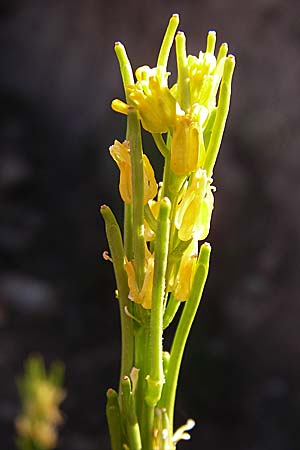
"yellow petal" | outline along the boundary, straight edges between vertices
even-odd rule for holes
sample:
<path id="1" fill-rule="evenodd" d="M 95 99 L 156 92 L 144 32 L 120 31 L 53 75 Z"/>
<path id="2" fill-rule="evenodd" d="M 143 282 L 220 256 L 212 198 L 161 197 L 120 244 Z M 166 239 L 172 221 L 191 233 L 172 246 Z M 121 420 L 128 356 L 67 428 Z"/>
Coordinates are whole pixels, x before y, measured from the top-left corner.
<path id="1" fill-rule="evenodd" d="M 128 140 L 121 143 L 115 139 L 114 145 L 109 148 L 110 153 L 113 158 L 119 167 L 120 173 L 119 189 L 122 200 L 127 204 L 132 204 L 132 178 L 131 167 L 130 150 Z"/>
<path id="2" fill-rule="evenodd" d="M 199 131 L 195 123 L 188 114 L 184 116 L 179 116 L 176 121 L 171 147 L 171 168 L 176 175 L 187 175 L 196 170 L 197 168 L 199 152 Z"/>
<path id="3" fill-rule="evenodd" d="M 189 297 L 196 265 L 197 255 L 197 242 L 193 241 L 189 246 L 183 255 L 177 275 L 175 280 L 174 287 L 174 296 L 177 300 L 182 301 L 186 301 Z"/>
<path id="4" fill-rule="evenodd" d="M 144 204 L 147 204 L 149 200 L 151 200 L 156 196 L 158 187 L 155 178 L 154 171 L 147 156 L 143 153 L 143 158 L 144 180 Z"/>
<path id="5" fill-rule="evenodd" d="M 123 114 L 128 115 L 128 111 L 129 107 L 127 104 L 122 101 L 118 99 L 114 99 L 111 104 L 111 108 L 115 111 Z"/>
<path id="6" fill-rule="evenodd" d="M 192 238 L 199 240 L 205 239 L 209 231 L 214 199 L 212 192 L 212 188 L 210 185 L 210 181 L 207 177 L 206 170 L 198 169 L 196 173 L 194 174 L 190 185 L 184 193 L 182 198 L 177 208 L 175 219 L 175 225 L 178 230 L 178 236 L 181 241 L 186 241 Z"/>
<path id="7" fill-rule="evenodd" d="M 119 189 L 122 200 L 127 204 L 131 204 L 132 202 L 132 182 L 131 165 L 126 164 L 122 162 L 119 166 L 120 170 L 120 174 Z"/>
<path id="8" fill-rule="evenodd" d="M 176 115 L 176 101 L 168 87 L 167 80 L 169 73 L 164 71 L 161 67 L 158 67 L 151 69 L 147 66 L 142 66 L 136 70 L 137 83 L 128 87 L 128 93 L 131 100 L 137 109 L 142 123 L 143 128 L 152 133 L 162 133 L 167 132 L 174 126 Z"/>
<path id="9" fill-rule="evenodd" d="M 141 302 L 141 297 L 138 288 L 136 280 L 135 271 L 133 263 L 128 261 L 126 257 L 125 260 L 125 270 L 127 274 L 129 291 L 129 298 L 136 303 L 140 304 Z"/>
<path id="10" fill-rule="evenodd" d="M 153 285 L 154 265 L 154 257 L 152 256 L 148 258 L 147 263 L 147 267 L 143 284 L 142 291 L 141 289 L 142 306 L 146 309 L 151 309 L 152 303 L 152 289 Z"/>

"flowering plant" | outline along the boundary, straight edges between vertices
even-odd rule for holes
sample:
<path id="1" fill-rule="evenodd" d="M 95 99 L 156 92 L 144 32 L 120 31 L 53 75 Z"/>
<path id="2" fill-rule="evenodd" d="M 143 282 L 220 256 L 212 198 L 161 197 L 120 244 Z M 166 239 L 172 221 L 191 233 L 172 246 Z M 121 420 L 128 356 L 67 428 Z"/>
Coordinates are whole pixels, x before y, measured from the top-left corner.
<path id="1" fill-rule="evenodd" d="M 60 362 L 53 363 L 48 373 L 47 372 L 43 361 L 40 356 L 32 356 L 26 361 L 25 368 L 25 373 L 22 378 L 18 378 L 18 388 L 22 403 L 22 410 L 16 419 L 16 430 L 17 432 L 16 445 L 19 450 L 52 450 L 57 447 L 58 435 L 58 428 L 63 422 L 63 416 L 60 410 L 60 404 L 64 399 L 66 394 L 62 387 L 64 368 Z"/>
<path id="2" fill-rule="evenodd" d="M 232 77 L 236 59 L 228 53 L 227 44 L 222 44 L 215 57 L 216 32 L 208 32 L 206 50 L 197 56 L 187 55 L 185 34 L 177 31 L 179 16 L 175 13 L 170 20 L 159 53 L 156 67 L 141 66 L 134 75 L 124 47 L 119 41 L 114 46 L 119 63 L 125 92 L 125 101 L 113 100 L 112 109 L 127 116 L 127 133 L 124 142 L 115 141 L 109 150 L 120 171 L 119 191 L 124 204 L 124 219 L 123 236 L 112 210 L 106 204 L 100 208 L 105 224 L 110 253 L 104 251 L 104 258 L 113 262 L 117 286 L 116 294 L 120 308 L 122 348 L 119 391 L 107 390 L 107 415 L 112 450 L 160 450 L 175 449 L 177 442 L 190 437 L 187 431 L 195 424 L 191 419 L 174 433 L 173 420 L 176 391 L 180 367 L 186 342 L 199 305 L 207 277 L 211 248 L 205 240 L 209 232 L 214 200 L 212 177 L 229 109 Z M 154 142 L 164 159 L 163 181 L 158 184 L 150 160 L 143 151 L 141 128 L 152 134 Z M 178 77 L 175 84 L 169 88 L 167 65 L 171 47 L 175 39 Z M 163 334 L 176 315 L 180 315 L 170 351 L 163 348 Z"/>

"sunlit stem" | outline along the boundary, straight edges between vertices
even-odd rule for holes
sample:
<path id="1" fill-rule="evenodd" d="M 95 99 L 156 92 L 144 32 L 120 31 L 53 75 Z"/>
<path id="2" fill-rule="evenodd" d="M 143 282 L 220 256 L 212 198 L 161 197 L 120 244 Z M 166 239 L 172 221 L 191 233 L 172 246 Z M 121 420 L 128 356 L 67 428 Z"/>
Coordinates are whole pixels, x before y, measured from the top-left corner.
<path id="1" fill-rule="evenodd" d="M 228 51 L 228 47 L 227 43 L 222 43 L 222 45 L 220 46 L 218 54 L 216 63 L 218 64 L 221 59 L 227 55 Z"/>
<path id="2" fill-rule="evenodd" d="M 176 47 L 176 54 L 178 73 L 178 100 L 180 105 L 183 110 L 187 112 L 190 106 L 190 98 L 189 83 L 187 69 L 186 41 L 186 38 L 183 32 L 178 32 L 175 39 Z"/>
<path id="3" fill-rule="evenodd" d="M 224 67 L 223 78 L 221 84 L 219 97 L 217 110 L 213 128 L 207 151 L 207 155 L 204 164 L 204 169 L 206 169 L 208 177 L 211 177 L 221 143 L 224 130 L 229 110 L 231 91 L 231 85 L 233 73 L 235 65 L 235 60 L 234 56 L 230 55 L 226 59 Z"/>
<path id="4" fill-rule="evenodd" d="M 154 273 L 152 293 L 152 304 L 150 326 L 150 370 L 147 379 L 147 388 L 146 401 L 150 406 L 154 406 L 160 398 L 164 381 L 163 364 L 163 359 L 162 355 L 163 351 L 162 341 L 163 329 L 163 306 L 165 294 L 165 277 L 167 264 L 170 224 L 169 217 L 171 208 L 171 204 L 168 198 L 164 197 L 160 203 L 160 209 L 158 219 L 154 256 Z"/>
<path id="5" fill-rule="evenodd" d="M 132 205 L 130 204 L 124 204 L 124 251 L 127 258 L 130 262 L 133 258 L 133 251 L 132 230 Z"/>
<path id="6" fill-rule="evenodd" d="M 211 248 L 208 243 L 204 243 L 201 247 L 194 278 L 190 298 L 186 301 L 175 335 L 170 354 L 170 358 L 166 380 L 163 390 L 162 397 L 158 406 L 166 408 L 170 423 L 170 429 L 173 430 L 173 420 L 175 400 L 179 373 L 183 355 L 187 339 L 193 322 L 200 303 L 208 273 L 209 263 Z"/>
<path id="7" fill-rule="evenodd" d="M 209 31 L 207 36 L 207 40 L 206 53 L 209 53 L 214 54 L 215 47 L 216 43 L 216 32 L 214 31 Z"/>
<path id="8" fill-rule="evenodd" d="M 118 42 L 116 42 L 114 47 L 117 58 L 119 63 L 120 69 L 121 74 L 127 103 L 130 103 L 130 99 L 128 95 L 127 94 L 127 86 L 130 85 L 134 84 L 134 78 L 132 68 L 126 52 L 125 48 L 122 43 Z"/>
<path id="9" fill-rule="evenodd" d="M 173 42 L 176 31 L 179 24 L 179 15 L 174 13 L 170 19 L 170 20 L 166 31 L 163 40 L 160 50 L 157 62 L 157 66 L 162 66 L 165 70 L 167 67 L 167 65 L 170 52 Z"/>
<path id="10" fill-rule="evenodd" d="M 132 232 L 133 240 L 133 249 L 135 264 L 135 269 L 137 284 L 140 290 L 144 281 L 145 259 L 144 223 L 144 175 L 143 170 L 142 145 L 140 123 L 135 110 L 130 110 L 128 113 L 128 136 L 130 144 L 130 151 L 132 171 L 132 190 L 133 208 L 132 206 L 133 220 Z"/>
<path id="11" fill-rule="evenodd" d="M 127 93 L 127 86 L 134 84 L 134 78 L 132 68 L 126 52 L 125 48 L 122 43 L 116 42 L 114 47 L 116 55 L 118 60 L 123 83 L 126 100 L 130 105 L 130 98 Z M 133 253 L 132 230 L 132 205 L 124 204 L 124 245 L 125 253 L 129 261 L 133 259 Z M 129 140 L 129 133 L 130 131 L 127 123 L 126 139 Z"/>

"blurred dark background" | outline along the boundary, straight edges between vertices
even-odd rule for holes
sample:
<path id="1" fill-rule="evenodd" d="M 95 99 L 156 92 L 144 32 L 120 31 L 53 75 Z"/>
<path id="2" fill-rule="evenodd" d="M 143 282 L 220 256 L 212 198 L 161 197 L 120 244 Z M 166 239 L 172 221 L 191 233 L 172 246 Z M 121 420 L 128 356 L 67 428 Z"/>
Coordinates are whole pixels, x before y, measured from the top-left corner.
<path id="1" fill-rule="evenodd" d="M 105 389 L 118 384 L 119 324 L 112 269 L 100 256 L 107 247 L 103 224 L 98 212 L 99 204 L 108 203 L 120 214 L 121 206 L 117 190 L 117 170 L 107 151 L 115 138 L 124 139 L 125 119 L 110 110 L 110 100 L 122 96 L 121 80 L 113 50 L 114 40 L 124 41 L 134 67 L 145 64 L 154 65 L 161 39 L 170 14 L 181 13 L 181 27 L 188 36 L 188 52 L 194 53 L 204 48 L 207 30 L 216 28 L 220 42 L 227 41 L 237 58 L 231 113 L 215 175 L 215 183 L 218 189 L 210 239 L 213 246 L 212 267 L 204 299 L 190 338 L 183 366 L 176 413 L 178 426 L 191 416 L 198 422 L 190 443 L 180 443 L 180 448 L 214 450 L 298 450 L 300 446 L 300 310 L 299 297 L 300 215 L 300 133 L 299 129 L 300 29 L 300 4 L 298 0 L 235 0 L 169 1 L 33 0 L 1 0 L 0 7 L 0 293 L 0 449 L 13 450 L 14 419 L 19 407 L 14 377 L 22 372 L 23 360 L 33 352 L 40 352 L 48 363 L 58 358 L 65 362 L 67 398 L 63 406 L 66 422 L 61 434 L 59 450 L 109 450 L 104 413 Z"/>

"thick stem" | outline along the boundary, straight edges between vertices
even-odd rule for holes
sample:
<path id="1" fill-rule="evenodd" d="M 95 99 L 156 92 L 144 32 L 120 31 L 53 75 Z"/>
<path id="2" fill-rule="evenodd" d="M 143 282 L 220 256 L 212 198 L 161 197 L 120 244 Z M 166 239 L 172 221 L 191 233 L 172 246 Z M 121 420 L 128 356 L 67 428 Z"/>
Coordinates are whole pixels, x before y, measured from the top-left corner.
<path id="1" fill-rule="evenodd" d="M 167 263 L 169 239 L 170 222 L 169 219 L 171 204 L 168 198 L 164 197 L 160 203 L 160 209 L 158 219 L 154 256 L 154 272 L 152 292 L 152 302 L 150 326 L 150 370 L 147 379 L 147 389 L 146 402 L 151 406 L 155 406 L 160 399 L 162 388 L 164 382 L 163 363 L 162 353 L 163 317 L 163 308 L 165 293 L 165 279 Z"/>
<path id="2" fill-rule="evenodd" d="M 133 252 L 132 231 L 132 205 L 128 204 L 124 204 L 124 252 L 129 262 L 133 259 Z"/>

